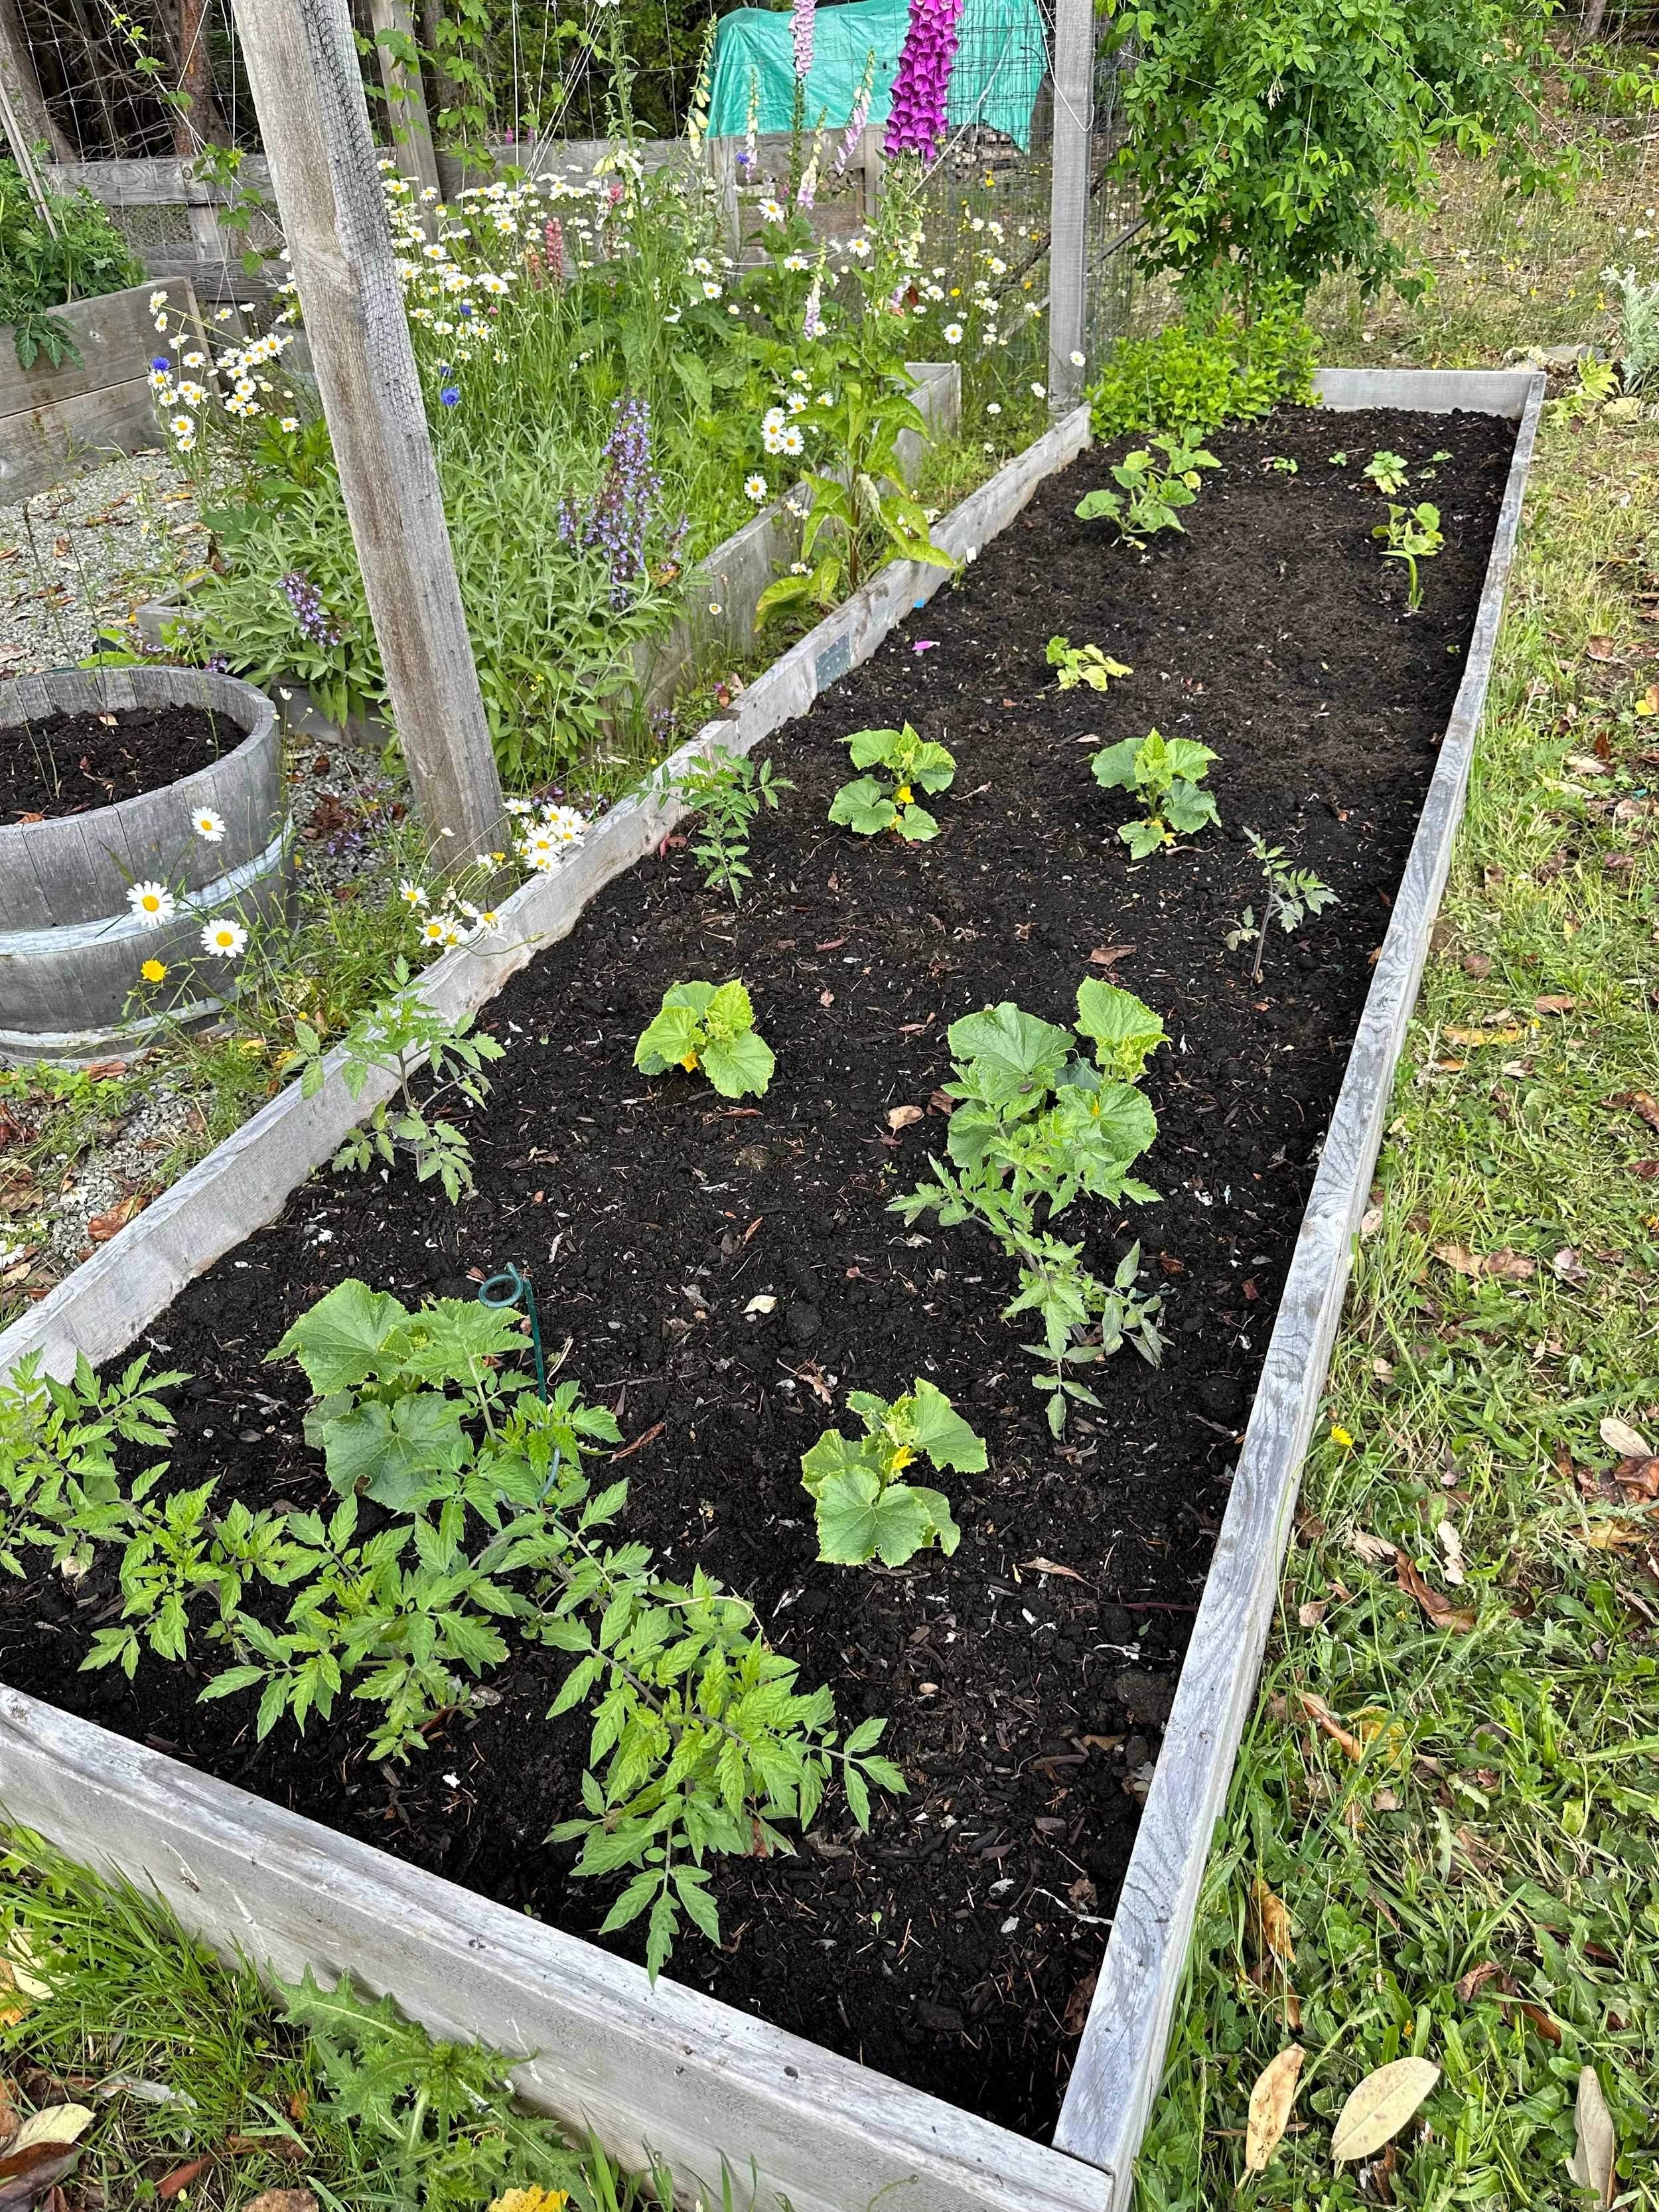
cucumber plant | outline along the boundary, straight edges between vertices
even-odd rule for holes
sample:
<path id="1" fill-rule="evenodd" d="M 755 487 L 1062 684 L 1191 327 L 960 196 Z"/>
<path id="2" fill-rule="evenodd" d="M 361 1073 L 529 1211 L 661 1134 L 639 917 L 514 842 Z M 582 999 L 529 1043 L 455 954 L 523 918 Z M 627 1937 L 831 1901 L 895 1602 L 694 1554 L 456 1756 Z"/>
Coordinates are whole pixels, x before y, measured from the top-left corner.
<path id="1" fill-rule="evenodd" d="M 648 1075 L 658 1075 L 676 1064 L 690 1073 L 702 1071 L 720 1095 L 728 1097 L 764 1094 L 775 1066 L 775 1056 L 755 1028 L 750 997 L 742 981 L 733 979 L 718 986 L 702 981 L 674 985 L 665 992 L 659 1012 L 637 1041 L 633 1064 Z"/>
<path id="2" fill-rule="evenodd" d="M 829 808 L 829 820 L 866 837 L 890 831 L 906 842 L 927 842 L 939 834 L 936 818 L 915 800 L 916 790 L 930 794 L 947 789 L 956 776 L 956 760 L 942 744 L 923 740 L 907 721 L 900 730 L 872 729 L 855 732 L 847 738 L 853 765 L 867 772 L 838 788 Z"/>
<path id="3" fill-rule="evenodd" d="M 924 1378 L 917 1378 L 911 1392 L 890 1402 L 868 1392 L 850 1392 L 847 1404 L 864 1424 L 865 1436 L 851 1442 L 838 1430 L 827 1431 L 801 1459 L 804 1486 L 815 1501 L 820 1559 L 832 1564 L 860 1565 L 878 1557 L 889 1567 L 900 1565 L 919 1551 L 936 1544 L 947 1557 L 960 1545 L 960 1532 L 944 1493 L 903 1479 L 919 1456 L 939 1471 L 981 1472 L 988 1463 L 986 1445 L 952 1407 L 949 1397 Z"/>
<path id="4" fill-rule="evenodd" d="M 1127 739 L 1091 756 L 1092 774 L 1103 788 L 1129 789 L 1146 810 L 1145 819 L 1120 825 L 1118 835 L 1139 860 L 1219 819 L 1214 797 L 1199 786 L 1218 755 L 1196 740 L 1179 738 L 1166 739 L 1154 728 L 1144 740 Z"/>

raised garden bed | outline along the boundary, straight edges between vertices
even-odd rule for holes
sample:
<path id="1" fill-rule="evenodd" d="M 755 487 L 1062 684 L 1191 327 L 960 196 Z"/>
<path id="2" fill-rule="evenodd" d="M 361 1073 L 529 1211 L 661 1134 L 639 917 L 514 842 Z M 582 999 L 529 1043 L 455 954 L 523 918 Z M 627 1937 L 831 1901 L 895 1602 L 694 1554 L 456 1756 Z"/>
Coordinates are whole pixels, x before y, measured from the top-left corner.
<path id="1" fill-rule="evenodd" d="M 1435 386 L 1428 406 L 1472 399 L 1511 418 L 1286 416 L 1216 442 L 1227 464 L 1178 539 L 1138 563 L 1070 512 L 1103 465 L 1073 466 L 971 571 L 776 748 L 797 789 L 756 838 L 756 895 L 734 921 L 674 855 L 617 883 L 485 1017 L 512 1047 L 474 1140 L 485 1190 L 458 1212 L 329 1178 L 301 1192 L 271 1229 L 185 1292 L 149 1334 L 210 1387 L 181 1404 L 178 1479 L 214 1472 L 253 1502 L 311 1502 L 319 1477 L 297 1440 L 303 1384 L 258 1359 L 294 1315 L 349 1273 L 410 1296 L 516 1258 L 538 1273 L 573 1373 L 621 1409 L 633 1483 L 627 1530 L 724 1574 L 849 1715 L 880 1710 L 912 1786 L 860 1843 L 832 1807 L 801 1861 L 739 1862 L 720 1876 L 726 1951 L 685 1943 L 672 1971 L 727 2002 L 658 1984 L 454 1884 L 589 1929 L 601 1915 L 538 1842 L 580 1763 L 575 1731 L 542 1723 L 548 1684 L 519 1660 L 495 1705 L 389 1783 L 349 1724 L 258 1753 L 236 1703 L 198 1708 L 148 1661 L 135 1689 L 96 1687 L 100 1721 L 334 1823 L 346 1840 L 11 1693 L 0 1699 L 8 1804 L 64 1842 L 147 1870 L 200 1922 L 287 1963 L 355 1964 L 430 2021 L 543 2049 L 526 2083 L 555 2108 L 712 2171 L 721 2150 L 801 2204 L 846 2205 L 914 2173 L 924 2203 L 1125 2203 L 1210 1826 L 1231 1757 L 1389 1087 L 1458 811 L 1525 469 L 1512 426 L 1536 379 Z M 1103 969 L 1159 1008 L 1176 1042 L 1147 1079 L 1161 1133 L 1144 1166 L 1163 1200 L 1083 1219 L 1097 1268 L 1138 1234 L 1170 1298 L 1164 1368 L 1119 1359 L 1091 1376 L 1106 1402 L 1055 1451 L 1036 1419 L 999 1256 L 967 1230 L 916 1244 L 884 1202 L 920 1178 L 936 1115 L 891 1135 L 890 1109 L 930 1102 L 953 1018 L 999 996 L 1064 1019 L 1080 976 Z M 796 1462 L 856 1382 L 890 1395 L 930 1369 L 991 1443 L 988 1473 L 949 1479 L 963 1548 L 887 1576 L 817 1566 Z M 630 1051 L 665 981 L 738 971 L 751 983 L 780 1074 L 752 1114 L 665 1079 L 647 1100 Z M 1141 736 L 1152 723 L 1213 744 L 1223 830 L 1133 869 L 1078 738 Z M 848 730 L 907 716 L 961 763 L 931 848 L 859 846 L 823 822 Z M 138 1273 L 112 1246 L 0 1344 L 116 1351 L 185 1275 L 189 1209 L 215 1188 L 210 1160 L 161 1203 Z M 1413 618 L 1370 539 L 1377 508 L 1328 461 L 1339 446 L 1434 464 L 1449 541 Z M 1250 823 L 1336 886 L 1343 902 L 1297 939 L 1275 939 L 1260 992 L 1221 933 L 1255 888 L 1235 832 Z M 0 1673 L 68 1706 L 84 1686 L 65 1672 L 107 1592 L 88 1583 L 84 1608 L 35 1587 L 0 1630 Z M 868 597 L 791 654 L 757 717 L 823 686 L 882 617 Z M 1135 670 L 1106 696 L 1054 691 L 1042 650 L 1051 629 L 1099 645 Z M 1055 2154 L 1022 2139 L 1053 2126 L 1103 1929 L 1119 1914 Z M 264 1132 L 292 1181 L 331 1139 L 289 1109 Z M 1172 1687 L 1223 1512 L 1226 1528 L 1172 1717 Z M 1288 1267 L 1291 1281 L 1242 1453 L 1237 1445 Z M 1334 398 L 1419 398 L 1410 379 L 1383 379 Z M 1358 1043 L 1322 1162 L 1319 1145 L 1358 1026 Z M 985 542 L 994 483 L 960 542 Z M 779 1300 L 760 1324 L 742 1316 L 755 1291 Z M 234 1143 L 258 1167 L 258 1122 Z"/>

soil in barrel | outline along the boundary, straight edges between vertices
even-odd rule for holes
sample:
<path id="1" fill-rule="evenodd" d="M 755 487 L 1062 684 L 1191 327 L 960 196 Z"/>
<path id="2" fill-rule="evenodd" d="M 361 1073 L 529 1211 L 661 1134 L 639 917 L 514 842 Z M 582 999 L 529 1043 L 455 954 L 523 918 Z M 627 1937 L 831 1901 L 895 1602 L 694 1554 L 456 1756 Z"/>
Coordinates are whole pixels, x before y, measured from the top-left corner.
<path id="1" fill-rule="evenodd" d="M 170 785 L 206 767 L 244 740 L 246 732 L 229 729 L 208 710 L 192 704 L 59 714 L 0 725 L 0 814 L 13 823 L 50 818 L 100 808 Z"/>
<path id="2" fill-rule="evenodd" d="M 1139 553 L 1072 511 L 1117 453 L 1081 458 L 874 656 L 765 747 L 793 787 L 756 826 L 742 907 L 707 893 L 683 842 L 619 878 L 483 1012 L 508 1052 L 470 1127 L 478 1193 L 454 1209 L 410 1176 L 318 1176 L 267 1229 L 190 1287 L 135 1347 L 185 1370 L 170 1477 L 264 1505 L 331 1497 L 301 1433 L 304 1377 L 262 1357 L 298 1314 L 348 1275 L 402 1295 L 463 1294 L 511 1259 L 532 1273 L 559 1370 L 618 1413 L 632 1490 L 619 1530 L 651 1545 L 672 1575 L 702 1566 L 754 1601 L 768 1633 L 851 1721 L 879 1713 L 910 1787 L 860 1837 L 837 1797 L 797 1856 L 726 1863 L 715 1881 L 725 1944 L 684 1937 L 671 1973 L 905 2081 L 1033 2135 L 1051 2128 L 1122 1881 L 1302 1212 L 1467 649 L 1512 446 L 1512 427 L 1487 418 L 1287 412 L 1210 441 L 1224 463 L 1175 534 Z M 9 1680 L 512 1905 L 592 1937 L 620 1882 L 576 1883 L 546 1832 L 577 1801 L 586 1726 L 545 1719 L 563 1662 L 526 1647 L 408 1765 L 370 1765 L 360 1709 L 256 1742 L 251 1700 L 195 1701 L 222 1660 L 198 1638 L 187 1668 L 145 1658 L 135 1682 L 75 1670 L 121 1599 L 108 1553 L 82 1584 L 0 1583 L 0 1672 Z M 1164 1195 L 1138 1207 L 1079 1203 L 1060 1224 L 1103 1275 L 1139 1240 L 1142 1285 L 1164 1291 L 1169 1351 L 1156 1370 L 1127 1350 L 1088 1376 L 1102 1401 L 1050 1440 L 1008 1302 L 1012 1269 L 979 1231 L 906 1225 L 886 1209 L 943 1149 L 950 1022 L 1000 999 L 1063 1023 L 1088 975 L 1125 984 L 1160 1012 L 1171 1036 L 1145 1079 L 1160 1134 L 1139 1170 Z M 927 1375 L 988 1439 L 987 1473 L 945 1478 L 963 1540 L 893 1572 L 821 1565 L 798 1462 L 857 1387 L 893 1396 Z M 730 1103 L 679 1072 L 650 1083 L 632 1067 L 633 1042 L 672 982 L 733 975 L 745 979 L 779 1067 L 766 1097 Z M 825 820 L 852 731 L 908 721 L 957 757 L 932 845 L 859 841 Z M 1091 778 L 1091 751 L 1154 726 L 1211 744 L 1221 826 L 1136 864 L 1116 834 L 1131 808 Z M 1261 890 L 1247 825 L 1337 889 L 1341 903 L 1266 949 L 1261 984 L 1223 935 Z M 1376 447 L 1402 454 L 1446 531 L 1418 613 L 1371 534 L 1384 510 L 1358 474 Z M 1043 653 L 1056 631 L 1130 665 L 1106 694 L 1058 689 Z M 637 1929 L 604 1940 L 639 1956 Z"/>

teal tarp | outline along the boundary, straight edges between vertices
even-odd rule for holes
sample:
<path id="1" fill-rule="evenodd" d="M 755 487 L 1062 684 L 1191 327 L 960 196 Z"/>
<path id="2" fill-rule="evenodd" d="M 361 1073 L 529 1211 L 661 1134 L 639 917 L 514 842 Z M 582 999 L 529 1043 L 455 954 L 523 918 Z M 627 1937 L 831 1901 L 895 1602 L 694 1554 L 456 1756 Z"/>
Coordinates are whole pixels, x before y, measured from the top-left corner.
<path id="1" fill-rule="evenodd" d="M 1032 0 L 966 0 L 947 101 L 947 121 L 953 129 L 979 123 L 1006 134 L 1023 151 L 1028 145 L 1031 110 L 1048 62 L 1042 22 Z M 869 120 L 879 125 L 890 112 L 892 82 L 908 27 L 908 0 L 848 0 L 848 3 L 817 8 L 813 61 L 805 85 L 805 121 L 815 128 L 822 111 L 829 129 L 845 127 L 872 49 L 877 58 Z M 791 128 L 795 92 L 791 14 L 740 8 L 719 23 L 710 94 L 709 135 L 740 138 L 747 131 L 751 78 L 758 90 L 758 129 L 764 133 Z"/>

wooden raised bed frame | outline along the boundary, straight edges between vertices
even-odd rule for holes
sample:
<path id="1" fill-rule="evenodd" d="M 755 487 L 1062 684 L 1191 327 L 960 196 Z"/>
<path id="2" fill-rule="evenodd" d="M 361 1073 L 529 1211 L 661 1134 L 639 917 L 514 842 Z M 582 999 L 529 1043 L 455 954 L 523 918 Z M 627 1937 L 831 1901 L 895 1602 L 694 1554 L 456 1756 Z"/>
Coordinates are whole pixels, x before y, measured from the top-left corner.
<path id="1" fill-rule="evenodd" d="M 515 2077 L 526 2100 L 599 2136 L 627 2164 L 658 2153 L 714 2200 L 723 2160 L 803 2212 L 855 2212 L 900 2184 L 908 2212 L 1124 2212 L 1182 1978 L 1200 1881 L 1255 1687 L 1294 1498 L 1340 1313 L 1352 1252 L 1459 822 L 1498 626 L 1545 380 L 1533 373 L 1335 371 L 1318 380 L 1327 406 L 1483 410 L 1517 421 L 1516 443 L 1466 665 L 1328 1133 L 1093 2003 L 1052 2148 L 1030 2141 L 662 1978 L 653 1990 L 639 1966 L 29 1698 L 0 1688 L 0 1807 L 76 1856 L 155 1886 L 190 1927 L 281 1976 L 349 1971 L 440 2034 L 480 2037 L 526 2057 Z M 379 1094 L 347 1098 L 334 1057 L 330 1081 L 312 1101 L 285 1091 L 0 1339 L 0 1366 L 38 1348 L 53 1372 L 125 1349 L 185 1284 L 266 1219 Z M 447 1012 L 480 1005 L 544 945 L 566 933 L 589 898 L 672 828 L 676 810 L 644 793 L 613 809 L 562 872 L 525 885 L 508 905 L 520 939 L 495 955 L 450 954 L 427 973 L 430 997 Z M 750 747 L 875 649 L 897 620 L 943 581 L 941 572 L 896 564 L 789 651 L 684 750 Z M 1078 410 L 938 526 L 942 540 L 964 554 L 1007 525 L 1039 483 L 1089 442 L 1086 410 Z"/>

